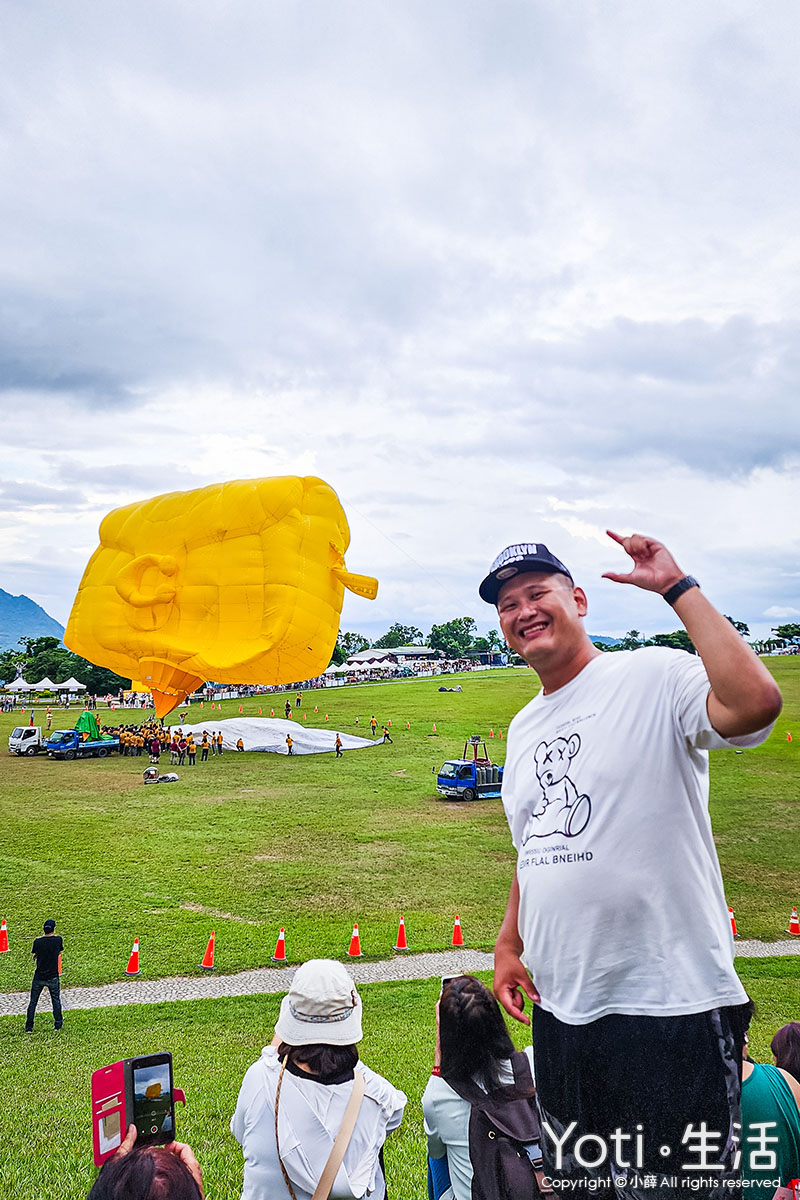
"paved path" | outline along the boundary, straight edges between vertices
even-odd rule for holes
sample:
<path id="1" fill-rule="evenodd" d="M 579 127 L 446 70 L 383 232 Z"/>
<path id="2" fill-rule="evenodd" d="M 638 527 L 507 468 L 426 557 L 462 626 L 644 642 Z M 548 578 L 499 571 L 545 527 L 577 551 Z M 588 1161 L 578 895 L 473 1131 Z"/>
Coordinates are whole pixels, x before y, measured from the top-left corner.
<path id="1" fill-rule="evenodd" d="M 111 1006 L 286 992 L 297 965 L 284 967 L 269 967 L 226 975 L 205 974 L 197 977 L 178 977 L 150 980 L 135 978 L 95 987 L 65 987 L 61 993 L 65 1009 L 87 1009 Z M 346 966 L 357 983 L 365 983 L 423 979 L 442 975 L 493 969 L 493 954 L 466 949 L 409 955 L 376 962 L 347 961 Z M 738 941 L 735 948 L 737 957 L 763 957 L 800 955 L 800 939 L 778 942 Z M 0 1015 L 24 1015 L 27 1007 L 28 992 L 0 994 Z"/>

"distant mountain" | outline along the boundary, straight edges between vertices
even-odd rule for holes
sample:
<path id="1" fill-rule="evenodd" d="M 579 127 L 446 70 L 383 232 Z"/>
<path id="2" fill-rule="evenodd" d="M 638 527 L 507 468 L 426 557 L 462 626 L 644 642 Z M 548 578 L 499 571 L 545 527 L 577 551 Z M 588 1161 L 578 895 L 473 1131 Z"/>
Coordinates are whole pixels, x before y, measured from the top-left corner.
<path id="1" fill-rule="evenodd" d="M 43 608 L 26 596 L 14 596 L 0 589 L 0 650 L 15 649 L 20 638 L 29 637 L 53 636 L 62 639 L 65 631 L 63 626 L 47 614 Z"/>
<path id="2" fill-rule="evenodd" d="M 600 643 L 604 645 L 617 645 L 622 643 L 623 639 L 597 635 L 589 635 L 590 641 L 594 643 Z"/>

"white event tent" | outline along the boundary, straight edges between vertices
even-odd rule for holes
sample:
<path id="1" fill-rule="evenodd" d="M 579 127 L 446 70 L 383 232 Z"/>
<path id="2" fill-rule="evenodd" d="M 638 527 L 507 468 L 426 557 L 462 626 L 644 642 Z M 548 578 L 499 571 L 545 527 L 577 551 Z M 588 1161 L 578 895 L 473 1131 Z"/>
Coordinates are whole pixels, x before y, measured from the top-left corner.
<path id="1" fill-rule="evenodd" d="M 34 685 L 28 683 L 22 678 L 18 678 L 6 685 L 6 690 L 9 691 L 21 692 L 34 690 Z"/>
<path id="2" fill-rule="evenodd" d="M 31 685 L 32 690 L 39 691 L 52 691 L 56 690 L 57 685 L 47 677 L 44 677 L 36 683 Z"/>
<path id="3" fill-rule="evenodd" d="M 77 680 L 73 677 L 60 684 L 56 685 L 58 689 L 62 689 L 71 691 L 86 690 L 86 685 Z"/>

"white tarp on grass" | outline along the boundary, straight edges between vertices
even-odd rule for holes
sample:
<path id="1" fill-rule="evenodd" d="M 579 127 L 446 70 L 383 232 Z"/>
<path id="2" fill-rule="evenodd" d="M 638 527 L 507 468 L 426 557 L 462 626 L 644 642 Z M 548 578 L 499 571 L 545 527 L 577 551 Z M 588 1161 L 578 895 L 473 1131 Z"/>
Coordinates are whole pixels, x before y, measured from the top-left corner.
<path id="1" fill-rule="evenodd" d="M 301 721 L 292 719 L 255 717 L 240 717 L 218 721 L 213 716 L 199 724 L 182 724 L 176 720 L 170 723 L 171 728 L 181 727 L 184 733 L 191 731 L 199 749 L 204 731 L 209 734 L 223 732 L 223 750 L 236 752 L 236 742 L 241 736 L 246 751 L 258 751 L 287 754 L 286 736 L 291 733 L 294 755 L 335 752 L 336 728 L 309 728 Z M 381 739 L 364 738 L 340 731 L 343 751 L 362 749 L 381 744 Z"/>

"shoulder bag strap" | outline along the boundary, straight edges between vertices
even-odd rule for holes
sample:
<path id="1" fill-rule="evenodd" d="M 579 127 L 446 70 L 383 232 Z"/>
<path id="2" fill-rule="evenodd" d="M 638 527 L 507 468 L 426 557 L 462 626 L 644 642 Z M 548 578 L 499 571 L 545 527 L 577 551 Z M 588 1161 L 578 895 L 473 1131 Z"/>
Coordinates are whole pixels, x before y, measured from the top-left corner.
<path id="1" fill-rule="evenodd" d="M 362 1071 L 354 1070 L 353 1089 L 344 1114 L 342 1124 L 336 1138 L 329 1157 L 311 1200 L 327 1200 L 342 1162 L 356 1123 L 365 1091 L 365 1081 Z"/>
<path id="2" fill-rule="evenodd" d="M 354 1070 L 353 1089 L 346 1107 L 342 1123 L 319 1181 L 313 1195 L 312 1200 L 327 1200 L 342 1162 L 354 1129 L 365 1091 L 365 1080 L 362 1072 Z M 280 1154 L 278 1127 L 279 1100 L 283 1076 L 288 1058 L 283 1059 L 275 1097 L 275 1126 L 276 1148 L 279 1163 L 291 1200 L 297 1199 Z"/>

